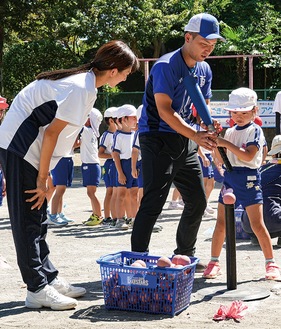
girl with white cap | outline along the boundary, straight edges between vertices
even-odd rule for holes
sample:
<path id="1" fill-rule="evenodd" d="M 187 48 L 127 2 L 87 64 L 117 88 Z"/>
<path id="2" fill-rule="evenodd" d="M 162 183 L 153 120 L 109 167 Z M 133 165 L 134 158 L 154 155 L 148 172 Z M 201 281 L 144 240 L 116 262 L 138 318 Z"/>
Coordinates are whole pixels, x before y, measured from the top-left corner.
<path id="1" fill-rule="evenodd" d="M 229 97 L 229 102 L 225 109 L 229 111 L 236 125 L 227 129 L 224 138 L 219 137 L 217 141 L 218 146 L 226 148 L 227 156 L 232 166 L 233 170 L 229 172 L 225 170 L 223 186 L 219 197 L 217 219 L 215 228 L 212 239 L 211 258 L 207 268 L 203 273 L 203 277 L 208 278 L 214 278 L 221 273 L 219 259 L 225 237 L 225 213 L 224 204 L 230 202 L 225 199 L 227 195 L 226 191 L 232 190 L 234 194 L 233 201 L 237 206 L 241 205 L 246 211 L 253 231 L 257 237 L 265 258 L 265 279 L 272 280 L 276 280 L 280 278 L 279 268 L 274 259 L 272 246 L 270 236 L 263 220 L 263 196 L 261 186 L 260 172 L 259 169 L 262 163 L 263 157 L 263 148 L 265 138 L 261 127 L 253 122 L 257 112 L 257 94 L 252 90 L 248 88 L 239 88 L 232 91 Z M 216 151 L 217 157 L 223 162 L 218 152 Z"/>

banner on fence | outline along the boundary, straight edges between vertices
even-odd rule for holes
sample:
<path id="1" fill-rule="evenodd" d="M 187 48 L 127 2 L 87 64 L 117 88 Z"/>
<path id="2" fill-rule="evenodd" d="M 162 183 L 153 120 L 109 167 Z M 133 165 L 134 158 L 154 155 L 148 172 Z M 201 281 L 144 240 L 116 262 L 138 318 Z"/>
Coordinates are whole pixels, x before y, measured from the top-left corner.
<path id="1" fill-rule="evenodd" d="M 273 107 L 274 101 L 258 101 L 258 108 L 259 106 L 258 114 L 262 120 L 263 124 L 262 125 L 263 128 L 275 128 L 275 114 L 273 111 Z M 212 114 L 211 112 L 212 117 L 218 120 L 224 128 L 228 128 L 230 126 L 227 122 L 230 118 L 229 112 L 223 109 L 227 105 L 227 101 L 216 101 L 212 102 L 211 100 L 211 102 Z"/>

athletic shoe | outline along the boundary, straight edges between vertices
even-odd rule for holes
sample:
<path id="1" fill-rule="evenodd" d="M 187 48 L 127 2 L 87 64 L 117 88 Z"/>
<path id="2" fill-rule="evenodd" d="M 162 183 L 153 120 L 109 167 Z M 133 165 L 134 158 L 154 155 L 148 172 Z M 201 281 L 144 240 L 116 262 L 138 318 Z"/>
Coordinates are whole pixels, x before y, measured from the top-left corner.
<path id="1" fill-rule="evenodd" d="M 170 203 L 169 201 L 168 209 L 171 210 L 183 210 L 184 208 L 184 206 L 178 202 L 176 201 L 171 201 Z"/>
<path id="2" fill-rule="evenodd" d="M 112 219 L 112 223 L 111 221 L 110 227 L 115 227 L 116 225 L 117 219 Z"/>
<path id="3" fill-rule="evenodd" d="M 103 220 L 101 224 L 105 226 L 111 226 L 113 221 L 111 217 L 110 217 L 103 219 Z"/>
<path id="4" fill-rule="evenodd" d="M 88 220 L 82 223 L 87 226 L 96 226 L 101 224 L 103 220 L 104 219 L 96 215 L 92 214 Z"/>
<path id="5" fill-rule="evenodd" d="M 278 247 L 281 247 L 281 237 L 278 237 L 277 244 Z"/>
<path id="6" fill-rule="evenodd" d="M 61 294 L 53 287 L 49 285 L 46 285 L 43 289 L 38 292 L 33 292 L 27 291 L 27 296 L 25 301 L 25 305 L 27 308 L 38 309 L 44 307 L 49 307 L 53 310 L 64 310 L 71 309 L 75 308 L 78 304 L 76 300 L 72 298 L 65 296 Z"/>
<path id="7" fill-rule="evenodd" d="M 266 272 L 265 279 L 268 280 L 275 280 L 280 279 L 280 273 L 279 268 L 277 264 L 273 262 L 270 262 L 266 264 Z"/>
<path id="8" fill-rule="evenodd" d="M 152 232 L 156 233 L 162 231 L 163 227 L 161 225 L 155 224 L 153 227 L 153 228 Z"/>
<path id="9" fill-rule="evenodd" d="M 128 224 L 126 224 L 126 220 L 123 218 L 121 219 L 117 219 L 115 226 L 115 228 L 123 230 L 128 230 L 129 228 Z"/>
<path id="10" fill-rule="evenodd" d="M 211 206 L 210 204 L 207 204 L 207 206 L 205 210 L 206 212 L 210 214 L 214 214 L 215 212 L 215 211 Z"/>
<path id="11" fill-rule="evenodd" d="M 49 285 L 54 288 L 61 294 L 65 296 L 75 298 L 83 296 L 86 292 L 86 289 L 82 287 L 76 287 L 70 284 L 65 280 L 59 277 L 58 277 L 54 279 Z"/>
<path id="12" fill-rule="evenodd" d="M 206 278 L 210 279 L 215 278 L 219 275 L 221 275 L 221 271 L 220 267 L 219 262 L 214 261 L 210 261 L 208 264 L 208 265 L 203 274 L 203 277 Z"/>
<path id="13" fill-rule="evenodd" d="M 73 222 L 74 222 L 74 220 L 69 218 L 70 217 L 68 217 L 63 213 L 59 213 L 59 217 L 64 221 L 68 223 Z"/>
<path id="14" fill-rule="evenodd" d="M 134 218 L 127 218 L 126 220 L 126 224 L 130 227 L 128 228 L 132 228 L 134 223 Z"/>
<path id="15" fill-rule="evenodd" d="M 62 227 L 68 225 L 68 222 L 65 221 L 61 219 L 59 215 L 57 214 L 48 214 L 47 217 L 47 224 L 52 225 L 59 227 Z"/>

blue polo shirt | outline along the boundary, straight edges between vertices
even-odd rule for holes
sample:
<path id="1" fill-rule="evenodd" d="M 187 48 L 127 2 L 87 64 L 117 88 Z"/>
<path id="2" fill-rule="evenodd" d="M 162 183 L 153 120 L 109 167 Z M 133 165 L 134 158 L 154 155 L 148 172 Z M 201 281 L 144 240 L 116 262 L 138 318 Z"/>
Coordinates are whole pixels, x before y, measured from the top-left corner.
<path id="1" fill-rule="evenodd" d="M 147 82 L 143 100 L 143 105 L 142 114 L 139 123 L 139 134 L 154 132 L 169 132 L 176 133 L 169 125 L 160 118 L 156 107 L 154 95 L 157 93 L 163 93 L 168 95 L 172 100 L 172 107 L 188 124 L 190 121 L 191 107 L 192 103 L 183 82 L 184 77 L 192 73 L 190 69 L 186 64 L 180 49 L 164 55 L 155 63 L 151 70 L 149 78 Z M 212 73 L 209 64 L 203 61 L 195 64 L 194 72 L 198 78 L 198 82 L 204 98 L 209 100 L 212 96 L 211 87 Z"/>

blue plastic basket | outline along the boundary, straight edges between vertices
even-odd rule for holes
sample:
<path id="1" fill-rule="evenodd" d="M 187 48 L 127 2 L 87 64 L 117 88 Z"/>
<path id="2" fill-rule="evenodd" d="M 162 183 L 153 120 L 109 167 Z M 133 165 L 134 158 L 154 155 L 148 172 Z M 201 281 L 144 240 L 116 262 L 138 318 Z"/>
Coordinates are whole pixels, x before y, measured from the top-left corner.
<path id="1" fill-rule="evenodd" d="M 241 219 L 244 209 L 236 208 L 235 211 L 235 216 L 236 234 L 236 239 L 247 240 L 251 239 L 250 238 L 250 235 L 243 230 Z"/>
<path id="2" fill-rule="evenodd" d="M 141 253 L 122 251 L 116 253 L 107 255 L 99 258 L 97 262 L 100 266 L 101 277 L 104 296 L 105 306 L 108 309 L 112 309 L 150 313 L 155 313 L 168 314 L 174 316 L 189 306 L 191 294 L 193 286 L 195 267 L 199 259 L 191 256 L 191 264 L 180 269 L 174 268 L 161 268 L 156 265 L 160 256 L 152 256 L 147 253 Z M 137 260 L 142 260 L 146 263 L 146 267 L 138 268 L 130 265 Z"/>

